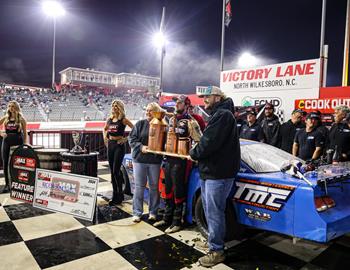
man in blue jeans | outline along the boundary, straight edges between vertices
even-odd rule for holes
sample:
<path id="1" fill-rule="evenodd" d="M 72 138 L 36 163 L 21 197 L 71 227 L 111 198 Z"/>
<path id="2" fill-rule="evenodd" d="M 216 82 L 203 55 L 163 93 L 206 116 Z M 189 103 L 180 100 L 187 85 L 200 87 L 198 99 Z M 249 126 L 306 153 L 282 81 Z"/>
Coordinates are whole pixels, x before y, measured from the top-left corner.
<path id="1" fill-rule="evenodd" d="M 231 98 L 226 98 L 223 92 L 218 87 L 210 86 L 199 95 L 204 96 L 205 108 L 210 111 L 210 117 L 208 123 L 198 144 L 193 147 L 190 152 L 191 158 L 198 161 L 199 172 L 201 179 L 201 193 L 203 206 L 207 221 L 209 236 L 208 234 L 209 253 L 199 259 L 199 263 L 203 266 L 210 267 L 222 262 L 225 260 L 224 247 L 224 239 L 226 230 L 225 225 L 225 215 L 226 201 L 233 185 L 233 182 L 240 166 L 240 148 L 239 139 L 236 121 L 233 115 L 233 102 Z"/>

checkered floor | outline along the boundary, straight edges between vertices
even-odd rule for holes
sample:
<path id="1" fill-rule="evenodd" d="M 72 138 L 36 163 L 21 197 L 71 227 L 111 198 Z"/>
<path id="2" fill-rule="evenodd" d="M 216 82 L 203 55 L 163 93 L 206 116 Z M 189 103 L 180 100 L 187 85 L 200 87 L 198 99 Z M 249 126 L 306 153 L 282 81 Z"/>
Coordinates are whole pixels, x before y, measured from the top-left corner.
<path id="1" fill-rule="evenodd" d="M 147 213 L 142 222 L 135 224 L 131 221 L 131 200 L 126 201 L 121 207 L 109 207 L 103 198 L 111 195 L 110 177 L 105 164 L 99 164 L 99 193 L 104 195 L 99 200 L 98 224 L 82 221 L 67 215 L 48 212 L 36 209 L 27 204 L 11 200 L 8 194 L 0 194 L 0 201 L 3 205 L 0 209 L 0 269 L 116 269 L 168 269 L 202 269 L 195 261 L 204 254 L 193 247 L 195 241 L 202 238 L 195 227 L 188 227 L 178 233 L 171 235 L 164 234 L 164 228 L 158 229 L 147 222 Z M 326 245 L 301 240 L 293 244 L 291 238 L 272 233 L 251 231 L 244 241 L 233 241 L 227 244 L 227 260 L 211 269 L 242 269 L 246 270 L 279 269 L 301 269 L 305 270 L 326 269 L 350 269 L 350 236 L 345 236 Z"/>

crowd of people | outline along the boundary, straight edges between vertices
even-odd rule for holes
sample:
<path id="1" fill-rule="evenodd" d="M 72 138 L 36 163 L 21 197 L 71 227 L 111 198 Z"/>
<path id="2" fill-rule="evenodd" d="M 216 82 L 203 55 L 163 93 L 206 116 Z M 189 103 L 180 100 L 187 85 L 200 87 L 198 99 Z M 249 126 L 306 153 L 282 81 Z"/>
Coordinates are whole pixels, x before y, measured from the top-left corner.
<path id="1" fill-rule="evenodd" d="M 245 123 L 243 123 L 240 129 L 240 138 L 263 142 L 272 145 L 292 154 L 306 161 L 315 161 L 322 158 L 330 160 L 334 163 L 350 160 L 350 109 L 346 106 L 340 106 L 335 108 L 334 113 L 334 121 L 329 130 L 321 121 L 322 114 L 318 111 L 311 112 L 307 114 L 298 108 L 293 111 L 289 120 L 281 125 L 277 117 L 274 113 L 274 105 L 267 103 L 264 109 L 264 116 L 262 120 L 258 121 L 257 116 L 257 112 L 252 109 L 247 110 L 247 118 Z"/>
<path id="2" fill-rule="evenodd" d="M 107 149 L 114 197 L 109 202 L 110 206 L 120 205 L 124 201 L 123 188 L 123 180 L 120 174 L 120 169 L 125 153 L 125 144 L 127 140 L 132 150 L 132 159 L 134 171 L 135 189 L 133 199 L 133 222 L 139 223 L 143 215 L 144 191 L 148 182 L 149 194 L 149 219 L 155 227 L 166 226 L 165 233 L 174 233 L 182 229 L 183 219 L 183 209 L 186 198 L 187 179 L 194 161 L 198 164 L 200 179 L 202 203 L 208 226 L 208 242 L 197 242 L 198 248 L 207 249 L 209 253 L 198 260 L 202 266 L 211 267 L 225 260 L 224 247 L 226 202 L 240 167 L 240 138 L 263 142 L 282 149 L 301 159 L 315 161 L 326 155 L 332 155 L 331 162 L 350 161 L 350 109 L 344 105 L 334 109 L 334 122 L 330 129 L 322 125 L 320 112 L 316 111 L 306 114 L 301 110 L 297 109 L 292 112 L 291 119 L 281 125 L 274 111 L 274 106 L 268 102 L 264 107 L 263 119 L 258 122 L 256 110 L 252 109 L 246 110 L 246 121 L 238 121 L 234 116 L 234 105 L 232 99 L 226 97 L 219 87 L 211 86 L 203 93 L 205 108 L 210 114 L 207 124 L 199 115 L 193 113 L 190 99 L 184 95 L 177 97 L 174 114 L 168 114 L 169 131 L 175 132 L 178 138 L 192 138 L 193 144 L 189 152 L 190 160 L 172 156 L 154 154 L 147 151 L 149 140 L 150 123 L 155 113 L 160 112 L 167 114 L 156 102 L 150 102 L 146 107 L 146 118 L 137 121 L 135 125 L 127 118 L 124 101 L 116 99 L 111 102 L 110 111 L 103 130 L 103 136 Z M 0 119 L 0 124 L 4 125 L 2 152 L 3 164 L 8 164 L 10 146 L 24 144 L 27 140 L 26 121 L 21 112 L 19 103 L 11 99 L 7 105 L 5 116 Z M 161 197 L 165 204 L 164 214 L 160 220 L 157 216 Z M 6 185 L 5 191 L 9 190 L 8 166 L 4 166 Z M 124 135 L 126 126 L 132 128 L 129 136 Z M 160 175 L 163 167 L 164 175 Z"/>
<path id="3" fill-rule="evenodd" d="M 84 86 L 79 87 L 63 86 L 58 89 L 45 88 L 11 87 L 1 83 L 0 90 L 1 108 L 4 112 L 8 102 L 14 100 L 18 102 L 22 109 L 24 114 L 29 110 L 37 110 L 37 119 L 31 119 L 30 114 L 27 120 L 32 121 L 38 120 L 41 111 L 44 119 L 58 115 L 60 111 L 67 112 L 73 106 L 74 113 L 78 113 L 82 115 L 84 111 L 91 111 L 89 118 L 91 120 L 100 120 L 107 117 L 109 113 L 109 106 L 114 99 L 119 99 L 123 101 L 127 111 L 132 112 L 131 119 L 139 119 L 142 115 L 142 111 L 148 103 L 155 101 L 155 96 L 147 91 L 140 91 L 132 89 L 126 90 L 121 89 L 113 91 L 109 89 L 102 89 L 94 87 Z M 71 119 L 66 116 L 62 119 L 52 119 L 55 120 L 75 120 L 72 113 Z M 69 106 L 62 106 L 65 104 Z M 97 118 L 93 119 L 95 115 Z"/>

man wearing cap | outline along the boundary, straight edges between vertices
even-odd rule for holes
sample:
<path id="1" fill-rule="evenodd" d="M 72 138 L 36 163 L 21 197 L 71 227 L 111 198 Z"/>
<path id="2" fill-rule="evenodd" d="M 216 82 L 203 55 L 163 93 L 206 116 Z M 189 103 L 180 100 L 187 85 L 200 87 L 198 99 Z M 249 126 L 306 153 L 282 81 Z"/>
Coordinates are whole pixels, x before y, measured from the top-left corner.
<path id="1" fill-rule="evenodd" d="M 319 120 L 319 116 L 314 113 L 309 113 L 306 118 L 306 128 L 297 131 L 294 139 L 293 150 L 293 155 L 298 157 L 304 160 L 315 160 L 320 157 L 322 153 L 322 149 L 324 146 L 324 138 L 320 132 L 316 128 L 317 121 Z"/>
<path id="2" fill-rule="evenodd" d="M 264 139 L 263 142 L 269 144 L 273 146 L 278 147 L 280 146 L 279 135 L 280 127 L 280 123 L 278 118 L 274 113 L 274 108 L 273 104 L 269 103 L 266 103 L 264 110 L 265 117 L 264 118 L 261 122 L 261 126 L 263 130 Z"/>
<path id="3" fill-rule="evenodd" d="M 294 109 L 291 115 L 291 119 L 281 125 L 280 132 L 281 149 L 289 153 L 292 153 L 293 144 L 295 135 L 297 131 L 303 128 L 305 128 L 305 126 L 302 122 L 303 111 L 299 109 Z"/>
<path id="4" fill-rule="evenodd" d="M 186 186 L 188 167 L 191 164 L 188 164 L 187 160 L 179 158 L 167 156 L 164 163 L 164 170 L 165 176 L 164 183 L 161 194 L 163 199 L 165 200 L 165 207 L 163 219 L 153 224 L 155 227 L 164 226 L 168 226 L 164 233 L 173 233 L 181 230 L 182 221 L 183 205 L 186 198 Z M 187 112 L 188 108 L 191 104 L 190 100 L 186 95 L 182 95 L 174 99 L 176 102 L 176 113 L 169 121 L 169 128 L 173 128 L 178 137 L 186 138 L 190 136 L 188 121 L 195 121 Z"/>
<path id="5" fill-rule="evenodd" d="M 224 249 L 225 225 L 225 215 L 226 201 L 230 193 L 235 178 L 240 166 L 240 147 L 236 121 L 233 115 L 233 102 L 231 98 L 226 98 L 222 91 L 217 86 L 209 86 L 206 91 L 201 93 L 204 98 L 205 107 L 210 113 L 210 117 L 207 125 L 199 142 L 190 151 L 191 158 L 198 161 L 199 170 L 201 181 L 201 195 L 204 211 L 208 226 L 208 241 L 209 253 L 199 259 L 199 263 L 203 266 L 210 267 L 222 262 L 225 260 Z"/>
<path id="6" fill-rule="evenodd" d="M 256 118 L 257 114 L 255 110 L 251 109 L 246 111 L 247 115 L 247 123 L 242 126 L 240 134 L 240 138 L 245 139 L 257 141 L 262 141 L 263 139 L 263 134 L 261 126 L 258 123 Z"/>
<path id="7" fill-rule="evenodd" d="M 340 142 L 337 140 L 341 137 L 339 133 L 341 133 L 344 128 L 348 126 L 347 125 L 344 121 L 348 113 L 350 112 L 348 107 L 346 106 L 339 106 L 335 108 L 334 113 L 334 123 L 333 123 L 329 132 L 327 149 L 330 149 L 335 150 L 336 146 L 338 146 Z"/>

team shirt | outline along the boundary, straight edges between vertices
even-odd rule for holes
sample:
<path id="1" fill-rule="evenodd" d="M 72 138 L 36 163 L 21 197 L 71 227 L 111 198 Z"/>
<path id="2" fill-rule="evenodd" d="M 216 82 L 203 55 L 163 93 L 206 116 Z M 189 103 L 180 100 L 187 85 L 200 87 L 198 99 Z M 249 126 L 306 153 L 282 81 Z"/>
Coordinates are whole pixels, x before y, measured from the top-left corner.
<path id="1" fill-rule="evenodd" d="M 316 147 L 323 147 L 324 145 L 324 138 L 321 133 L 317 130 L 315 130 L 315 129 L 310 132 L 306 132 L 306 129 L 301 129 L 296 133 L 295 137 L 294 142 L 298 144 L 298 157 L 304 160 L 309 160 L 312 158 L 313 154 L 316 149 Z"/>

